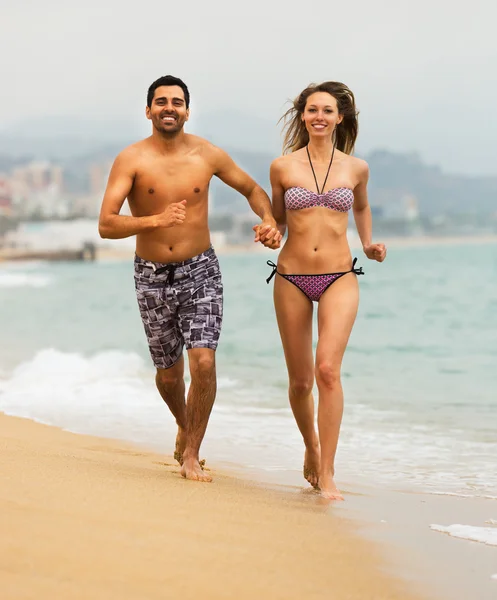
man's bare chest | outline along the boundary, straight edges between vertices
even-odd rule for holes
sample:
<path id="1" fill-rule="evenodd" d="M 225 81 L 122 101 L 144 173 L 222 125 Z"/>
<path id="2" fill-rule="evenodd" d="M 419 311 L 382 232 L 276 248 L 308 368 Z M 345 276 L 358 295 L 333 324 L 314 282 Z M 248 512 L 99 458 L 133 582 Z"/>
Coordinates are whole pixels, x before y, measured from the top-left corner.
<path id="1" fill-rule="evenodd" d="M 196 160 L 172 161 L 154 161 L 142 166 L 137 170 L 131 195 L 131 199 L 141 203 L 148 200 L 155 204 L 166 205 L 172 202 L 178 202 L 184 199 L 191 200 L 199 200 L 207 195 L 210 181 L 213 175 L 212 169 L 206 161 Z"/>

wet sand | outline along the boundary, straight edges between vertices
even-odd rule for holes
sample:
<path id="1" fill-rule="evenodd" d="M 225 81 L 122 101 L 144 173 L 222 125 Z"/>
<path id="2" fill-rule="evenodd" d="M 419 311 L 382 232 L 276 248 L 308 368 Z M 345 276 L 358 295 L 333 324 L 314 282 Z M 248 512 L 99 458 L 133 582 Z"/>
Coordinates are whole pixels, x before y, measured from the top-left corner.
<path id="1" fill-rule="evenodd" d="M 497 546 L 458 538 L 430 529 L 431 524 L 445 526 L 460 524 L 475 527 L 486 527 L 497 522 L 497 497 L 474 497 L 389 488 L 358 482 L 340 481 L 340 487 L 347 501 L 333 505 L 332 510 L 334 515 L 352 520 L 361 536 L 380 544 L 388 559 L 385 567 L 388 572 L 416 586 L 437 600 L 467 600 L 473 598 L 480 600 L 495 600 L 497 596 Z M 302 487 L 302 475 L 297 471 L 266 472 L 244 469 L 239 475 L 297 492 Z"/>
<path id="2" fill-rule="evenodd" d="M 403 581 L 392 574 L 386 545 L 360 535 L 361 522 L 333 512 L 334 508 L 312 493 L 291 493 L 288 489 L 262 485 L 213 470 L 214 484 L 200 484 L 183 480 L 173 460 L 120 442 L 73 434 L 27 420 L 0 415 L 0 565 L 0 589 L 5 600 L 62 598 L 66 600 L 118 598 L 122 600 L 206 599 L 294 599 L 375 600 L 427 598 L 413 581 Z"/>

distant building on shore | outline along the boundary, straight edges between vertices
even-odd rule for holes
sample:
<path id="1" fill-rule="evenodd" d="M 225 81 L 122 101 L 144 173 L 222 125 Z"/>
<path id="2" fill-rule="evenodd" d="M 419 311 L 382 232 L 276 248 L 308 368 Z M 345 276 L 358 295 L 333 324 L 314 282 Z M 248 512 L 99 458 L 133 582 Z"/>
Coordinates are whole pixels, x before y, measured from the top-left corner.
<path id="1" fill-rule="evenodd" d="M 11 186 L 5 178 L 0 178 L 0 215 L 8 217 L 12 216 L 13 209 L 12 202 L 12 193 Z"/>

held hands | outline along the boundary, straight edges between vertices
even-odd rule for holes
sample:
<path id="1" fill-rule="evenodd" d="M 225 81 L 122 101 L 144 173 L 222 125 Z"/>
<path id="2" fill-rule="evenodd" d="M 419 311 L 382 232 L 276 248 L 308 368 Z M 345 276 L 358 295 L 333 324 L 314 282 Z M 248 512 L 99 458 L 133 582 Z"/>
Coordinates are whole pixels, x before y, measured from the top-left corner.
<path id="1" fill-rule="evenodd" d="M 256 225 L 252 228 L 255 233 L 254 242 L 261 242 L 266 247 L 273 249 L 279 248 L 282 239 L 282 235 L 278 229 L 274 219 L 265 219 L 258 225 Z"/>
<path id="2" fill-rule="evenodd" d="M 158 226 L 167 228 L 182 224 L 184 222 L 186 215 L 186 200 L 182 200 L 181 202 L 175 203 L 170 204 L 163 212 L 156 215 L 157 221 Z"/>
<path id="3" fill-rule="evenodd" d="M 364 247 L 363 249 L 368 259 L 375 260 L 378 262 L 382 262 L 385 260 L 387 251 L 385 245 L 380 243 L 374 243 Z"/>

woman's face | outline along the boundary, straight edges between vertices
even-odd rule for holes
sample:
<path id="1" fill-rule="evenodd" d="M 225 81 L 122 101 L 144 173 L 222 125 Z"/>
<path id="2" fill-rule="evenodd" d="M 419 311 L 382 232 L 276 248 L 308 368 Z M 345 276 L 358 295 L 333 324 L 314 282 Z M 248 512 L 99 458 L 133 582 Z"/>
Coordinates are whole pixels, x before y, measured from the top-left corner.
<path id="1" fill-rule="evenodd" d="M 324 137 L 331 138 L 336 126 L 342 121 L 343 116 L 339 114 L 336 99 L 330 94 L 326 92 L 315 92 L 308 97 L 302 118 L 311 139 Z"/>

